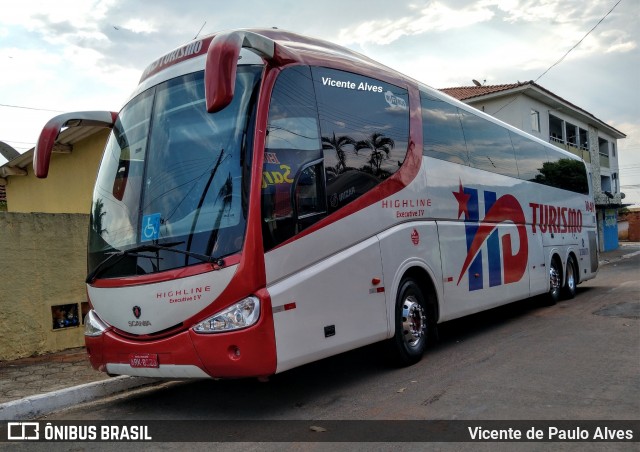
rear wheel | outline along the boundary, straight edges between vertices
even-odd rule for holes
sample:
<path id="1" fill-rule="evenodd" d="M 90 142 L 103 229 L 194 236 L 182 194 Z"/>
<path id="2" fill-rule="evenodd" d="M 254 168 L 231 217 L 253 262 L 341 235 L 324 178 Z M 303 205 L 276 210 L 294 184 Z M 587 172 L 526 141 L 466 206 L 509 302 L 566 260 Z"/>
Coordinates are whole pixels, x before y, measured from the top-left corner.
<path id="1" fill-rule="evenodd" d="M 567 299 L 571 299 L 575 297 L 576 292 L 577 280 L 577 267 L 575 261 L 573 257 L 569 257 L 566 268 L 566 274 L 565 283 L 563 287 L 562 292 L 563 298 Z"/>
<path id="2" fill-rule="evenodd" d="M 561 283 L 562 279 L 561 266 L 557 257 L 553 257 L 551 261 L 549 269 L 549 291 L 547 295 L 547 306 L 555 305 L 559 301 L 561 292 Z"/>
<path id="3" fill-rule="evenodd" d="M 428 305 L 420 287 L 412 278 L 406 278 L 401 282 L 396 302 L 395 313 L 395 335 L 390 341 L 394 359 L 397 364 L 405 366 L 414 364 L 420 360 L 426 348 L 428 340 Z"/>

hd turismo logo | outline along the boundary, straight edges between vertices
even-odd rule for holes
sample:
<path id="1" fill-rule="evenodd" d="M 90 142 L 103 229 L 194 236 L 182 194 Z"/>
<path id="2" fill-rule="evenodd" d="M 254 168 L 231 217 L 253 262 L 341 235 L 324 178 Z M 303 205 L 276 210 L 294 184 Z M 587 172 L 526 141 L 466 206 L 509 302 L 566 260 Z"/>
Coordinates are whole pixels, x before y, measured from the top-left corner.
<path id="1" fill-rule="evenodd" d="M 496 192 L 486 190 L 481 192 L 475 189 L 463 187 L 460 181 L 458 192 L 452 192 L 458 203 L 458 219 L 464 214 L 467 254 L 461 269 L 457 283 L 459 285 L 465 274 L 469 275 L 469 291 L 484 289 L 483 264 L 483 252 L 482 247 L 486 243 L 489 278 L 489 287 L 520 281 L 525 273 L 528 260 L 528 242 L 524 212 L 519 202 L 514 196 L 507 194 L 497 198 Z M 500 238 L 498 227 L 505 222 L 512 225 L 511 231 Z M 517 234 L 519 242 L 518 249 L 514 254 L 511 235 Z M 480 193 L 482 193 L 484 204 L 484 216 L 481 222 L 479 199 Z"/>

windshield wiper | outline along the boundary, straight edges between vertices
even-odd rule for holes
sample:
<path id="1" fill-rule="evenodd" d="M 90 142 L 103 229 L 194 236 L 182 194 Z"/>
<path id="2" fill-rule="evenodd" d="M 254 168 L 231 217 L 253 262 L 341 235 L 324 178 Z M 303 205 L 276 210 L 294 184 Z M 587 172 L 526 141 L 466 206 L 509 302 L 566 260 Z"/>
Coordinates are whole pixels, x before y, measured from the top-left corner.
<path id="1" fill-rule="evenodd" d="M 172 248 L 186 242 L 182 241 L 180 242 L 171 242 L 160 244 L 144 244 L 129 249 L 112 252 L 89 273 L 85 281 L 88 284 L 92 283 L 100 272 L 114 265 L 125 257 L 139 257 L 153 259 L 164 259 L 157 256 L 158 251 L 168 251 L 192 257 L 206 263 L 214 263 L 220 268 L 224 266 L 224 261 L 223 259 L 198 253 Z M 142 252 L 156 252 L 156 255 L 149 255 L 139 254 Z"/>
<path id="2" fill-rule="evenodd" d="M 205 199 L 217 172 L 219 167 L 223 160 L 224 152 L 225 154 L 224 148 L 222 148 L 215 164 L 211 171 L 208 179 L 199 200 L 192 223 L 188 241 L 187 248 L 191 248 L 192 241 L 194 236 L 196 227 L 200 214 L 203 204 L 204 206 Z M 185 266 L 186 264 L 186 258 L 185 260 Z"/>

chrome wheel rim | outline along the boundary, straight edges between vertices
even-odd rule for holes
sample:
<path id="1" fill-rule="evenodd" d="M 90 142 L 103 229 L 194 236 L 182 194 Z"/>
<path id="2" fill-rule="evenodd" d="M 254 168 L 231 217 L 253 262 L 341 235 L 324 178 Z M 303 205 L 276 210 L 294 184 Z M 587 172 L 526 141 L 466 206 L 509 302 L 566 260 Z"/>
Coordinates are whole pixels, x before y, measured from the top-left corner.
<path id="1" fill-rule="evenodd" d="M 426 318 L 422 307 L 416 298 L 412 294 L 403 301 L 402 318 L 402 323 L 403 339 L 409 347 L 418 347 L 425 336 L 426 330 Z"/>
<path id="2" fill-rule="evenodd" d="M 560 288 L 560 274 L 555 264 L 552 263 L 550 269 L 550 292 L 552 296 L 556 296 L 559 292 Z"/>
<path id="3" fill-rule="evenodd" d="M 572 291 L 574 291 L 576 286 L 575 283 L 575 277 L 573 264 L 570 260 L 567 267 L 567 284 L 568 288 Z"/>

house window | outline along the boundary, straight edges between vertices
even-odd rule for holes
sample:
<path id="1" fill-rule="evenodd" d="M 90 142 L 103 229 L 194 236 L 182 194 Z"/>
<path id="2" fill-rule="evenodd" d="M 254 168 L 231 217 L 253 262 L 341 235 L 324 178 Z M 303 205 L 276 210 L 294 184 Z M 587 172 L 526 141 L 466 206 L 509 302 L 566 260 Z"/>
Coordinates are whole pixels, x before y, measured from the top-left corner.
<path id="1" fill-rule="evenodd" d="M 531 111 L 531 127 L 532 131 L 540 132 L 540 116 L 539 112 L 533 109 Z"/>
<path id="2" fill-rule="evenodd" d="M 51 307 L 52 323 L 52 329 L 57 330 L 79 326 L 78 303 L 71 303 L 73 304 L 57 305 Z"/>
<path id="3" fill-rule="evenodd" d="M 549 115 L 549 124 L 550 142 L 560 143 L 564 143 L 564 121 L 550 114 Z"/>
<path id="4" fill-rule="evenodd" d="M 611 143 L 612 157 L 616 157 L 616 143 L 614 142 Z"/>
<path id="5" fill-rule="evenodd" d="M 579 144 L 580 148 L 584 150 L 588 150 L 589 149 L 588 138 L 588 134 L 587 130 L 580 128 L 579 129 Z"/>
<path id="6" fill-rule="evenodd" d="M 568 122 L 565 122 L 566 128 L 566 143 L 572 146 L 577 147 L 578 145 L 578 141 L 577 126 Z"/>
<path id="7" fill-rule="evenodd" d="M 608 158 L 609 156 L 609 142 L 603 138 L 599 138 L 599 152 L 602 157 Z"/>

